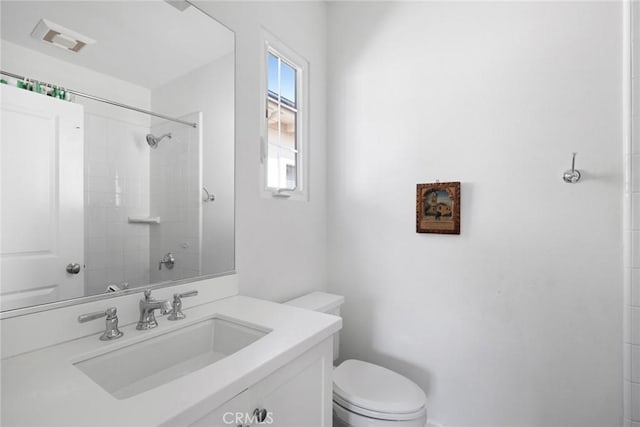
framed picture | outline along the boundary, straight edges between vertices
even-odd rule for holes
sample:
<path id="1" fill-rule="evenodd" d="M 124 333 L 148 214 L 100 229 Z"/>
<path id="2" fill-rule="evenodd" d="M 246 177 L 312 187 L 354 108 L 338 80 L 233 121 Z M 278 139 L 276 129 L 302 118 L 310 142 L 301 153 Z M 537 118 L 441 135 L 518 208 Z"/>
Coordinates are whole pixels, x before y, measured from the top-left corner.
<path id="1" fill-rule="evenodd" d="M 438 183 L 417 184 L 416 201 L 416 233 L 460 234 L 460 182 L 446 182 Z"/>

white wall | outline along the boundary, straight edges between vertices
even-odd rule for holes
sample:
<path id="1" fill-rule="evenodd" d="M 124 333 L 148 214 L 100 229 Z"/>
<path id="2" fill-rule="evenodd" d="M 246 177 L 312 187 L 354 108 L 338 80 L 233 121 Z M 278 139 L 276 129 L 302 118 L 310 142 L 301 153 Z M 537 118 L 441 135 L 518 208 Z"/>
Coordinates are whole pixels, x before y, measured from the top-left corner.
<path id="1" fill-rule="evenodd" d="M 325 101 L 326 81 L 325 73 L 326 55 L 326 5 L 321 2 L 218 2 L 196 1 L 198 5 L 236 33 L 236 102 L 235 106 L 236 170 L 236 266 L 240 279 L 240 292 L 245 295 L 281 301 L 317 289 L 324 289 L 327 283 L 326 262 L 326 141 Z M 261 26 L 276 35 L 287 45 L 310 62 L 310 162 L 309 202 L 262 198 L 260 194 L 260 121 L 261 117 L 260 104 L 260 62 L 262 57 Z"/>
<path id="2" fill-rule="evenodd" d="M 622 313 L 622 264 L 621 3 L 568 2 L 394 3 L 342 3 L 329 5 L 328 195 L 329 269 L 330 291 L 345 295 L 342 358 L 360 358 L 388 366 L 412 378 L 427 391 L 430 417 L 448 426 L 618 426 L 622 424 Z M 415 234 L 415 185 L 438 179 L 462 181 L 462 220 L 460 236 Z M 565 184 L 560 177 L 570 164 L 572 150 L 579 152 L 576 166 L 585 172 L 579 185 Z"/>

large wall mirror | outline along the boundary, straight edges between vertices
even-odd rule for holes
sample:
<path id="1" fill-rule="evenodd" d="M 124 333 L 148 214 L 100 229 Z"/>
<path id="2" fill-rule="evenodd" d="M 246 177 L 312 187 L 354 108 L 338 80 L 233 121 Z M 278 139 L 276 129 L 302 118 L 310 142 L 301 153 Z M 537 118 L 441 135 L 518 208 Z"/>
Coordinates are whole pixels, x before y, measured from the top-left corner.
<path id="1" fill-rule="evenodd" d="M 3 316 L 25 311 L 19 309 L 69 301 L 76 302 L 130 292 L 149 286 L 164 286 L 192 279 L 234 272 L 234 33 L 194 6 L 184 1 L 1 1 L 1 9 L 1 214 L 1 266 L 0 300 Z"/>

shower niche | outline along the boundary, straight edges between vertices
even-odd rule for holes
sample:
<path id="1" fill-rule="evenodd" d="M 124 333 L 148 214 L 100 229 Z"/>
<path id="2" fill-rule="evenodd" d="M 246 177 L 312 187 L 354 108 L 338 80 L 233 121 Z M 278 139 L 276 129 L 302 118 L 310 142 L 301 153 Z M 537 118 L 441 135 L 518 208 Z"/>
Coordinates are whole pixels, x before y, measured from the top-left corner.
<path id="1" fill-rule="evenodd" d="M 111 2 L 3 1 L 1 5 L 2 90 L 26 105 L 35 103 L 29 117 L 52 117 L 45 122 L 32 120 L 27 126 L 13 126 L 13 134 L 2 133 L 2 159 L 13 159 L 16 167 L 2 167 L 2 194 L 14 197 L 3 201 L 2 237 L 10 228 L 37 229 L 48 236 L 25 248 L 2 241 L 0 299 L 4 311 L 86 297 L 108 296 L 149 286 L 165 286 L 175 282 L 234 272 L 234 33 L 198 9 L 195 4 L 180 8 L 162 0 L 143 2 Z M 73 190 L 57 186 L 65 172 L 56 156 L 65 154 L 66 136 L 26 131 L 42 122 L 45 128 L 55 122 L 58 106 L 74 104 L 82 110 L 74 128 L 83 142 L 73 152 L 77 160 L 72 169 L 80 169 Z M 96 41 L 73 52 L 31 36 L 32 30 L 43 20 Z M 2 102 L 2 122 L 26 114 L 24 108 Z M 34 164 L 46 165 L 46 172 L 16 179 L 21 168 Z M 43 203 L 21 203 L 19 195 L 33 195 L 39 191 Z M 46 259 L 50 274 L 31 274 Z M 66 100 L 49 96 L 52 86 L 65 93 Z M 29 155 L 9 157 L 18 149 Z M 59 233 L 62 222 L 71 231 Z M 80 266 L 76 274 L 66 266 Z M 48 92 L 34 89 L 48 86 Z M 64 204 L 71 199 L 72 208 Z"/>

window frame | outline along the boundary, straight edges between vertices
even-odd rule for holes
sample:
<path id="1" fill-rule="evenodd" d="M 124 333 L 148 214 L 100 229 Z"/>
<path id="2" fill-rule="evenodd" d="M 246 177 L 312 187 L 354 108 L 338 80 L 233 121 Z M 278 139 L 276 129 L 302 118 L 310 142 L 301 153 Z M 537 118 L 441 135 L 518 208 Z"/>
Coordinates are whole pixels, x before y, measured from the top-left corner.
<path id="1" fill-rule="evenodd" d="M 261 116 L 260 167 L 260 188 L 262 196 L 268 198 L 276 198 L 308 201 L 308 130 L 309 116 L 308 112 L 309 68 L 308 61 L 303 57 L 283 43 L 277 38 L 263 29 L 262 40 L 263 49 L 262 53 L 261 66 L 260 112 Z M 296 71 L 296 188 L 292 189 L 268 187 L 268 121 L 267 117 L 268 83 L 268 57 L 270 53 L 278 57 Z"/>

